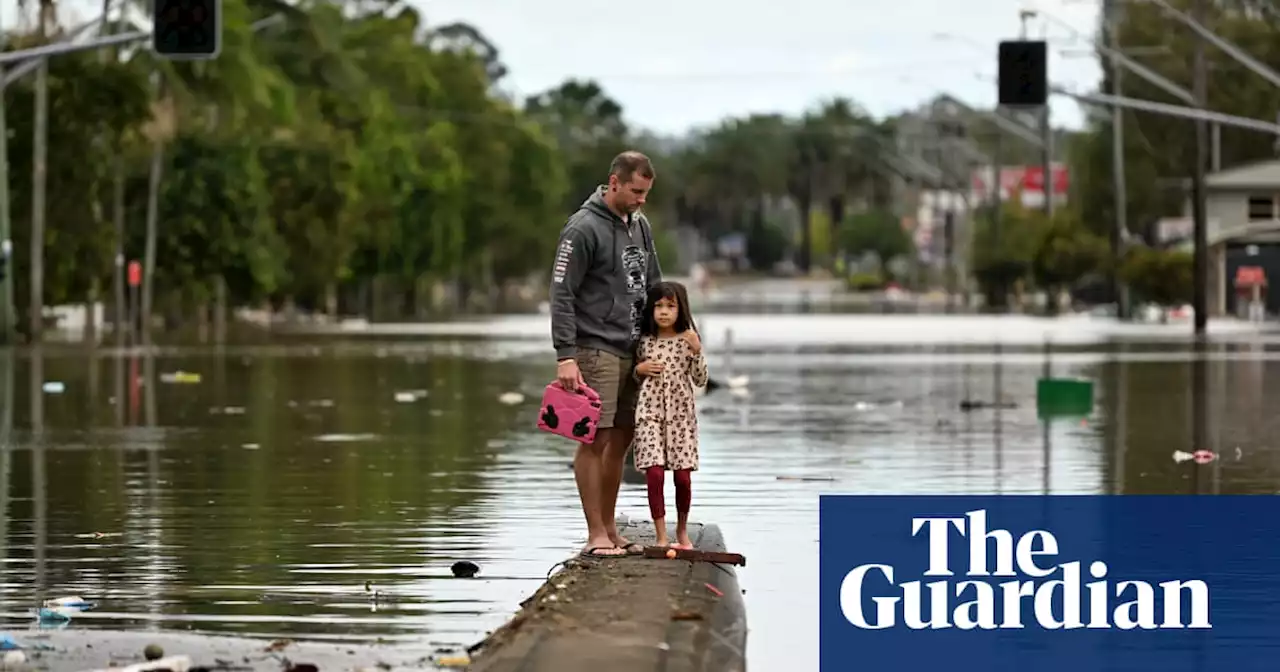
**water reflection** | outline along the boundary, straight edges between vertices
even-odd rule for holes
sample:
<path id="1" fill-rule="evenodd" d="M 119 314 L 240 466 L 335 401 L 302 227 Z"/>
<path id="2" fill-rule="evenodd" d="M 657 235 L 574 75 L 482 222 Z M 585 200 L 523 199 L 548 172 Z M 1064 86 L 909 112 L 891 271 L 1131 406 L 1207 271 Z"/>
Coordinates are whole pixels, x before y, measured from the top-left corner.
<path id="1" fill-rule="evenodd" d="M 569 464 L 573 447 L 532 430 L 533 405 L 550 375 L 541 323 L 529 330 L 486 341 L 450 336 L 414 342 L 387 340 L 168 350 L 149 356 L 136 349 L 38 350 L 0 357 L 0 628 L 23 625 L 40 598 L 79 593 L 99 599 L 103 609 L 71 627 L 161 627 L 290 637 L 411 639 L 465 645 L 502 622 L 577 543 L 581 525 Z M 794 347 L 789 337 L 806 326 L 770 326 L 781 340 L 726 331 L 751 321 L 741 316 L 711 316 L 707 329 L 713 375 L 749 376 L 749 390 L 711 394 L 701 401 L 704 466 L 695 479 L 695 517 L 723 525 L 730 545 L 752 559 L 743 575 L 752 629 L 752 667 L 816 669 L 816 592 L 817 496 L 822 493 L 1073 493 L 1276 492 L 1280 473 L 1270 454 L 1280 421 L 1265 405 L 1280 362 L 1261 340 L 1188 346 L 1128 340 L 1088 346 L 1073 338 L 982 345 L 904 341 L 894 348 L 854 343 Z M 1095 412 L 1086 419 L 1040 419 L 1035 408 L 1036 380 L 1047 374 L 1092 380 L 1097 391 Z M 643 485 L 625 484 L 619 511 L 646 516 Z M 464 557 L 482 565 L 480 580 L 452 580 L 447 565 Z M 1174 462 L 1173 452 L 1209 448 L 1222 456 L 1208 466 Z M 199 384 L 170 384 L 164 374 L 182 370 L 201 374 Z M 1018 404 L 960 412 L 965 398 Z M 363 588 L 370 580 L 395 603 L 372 605 Z M 515 389 L 527 395 L 522 405 L 502 406 L 498 395 Z M 395 391 L 426 391 L 415 403 L 397 403 Z M 44 394 L 43 381 L 65 382 L 62 394 Z M 960 331 L 977 334 L 989 327 L 971 324 Z"/>
<path id="2" fill-rule="evenodd" d="M 15 403 L 14 374 L 14 351 L 9 348 L 0 348 L 0 402 L 0 442 L 0 594 L 12 589 L 6 578 L 12 573 L 5 570 L 9 565 L 10 495 L 11 483 L 16 479 L 11 477 L 12 463 L 12 446 L 11 439 Z"/>
<path id="3" fill-rule="evenodd" d="M 993 422 L 992 435 L 993 449 L 995 462 L 993 473 L 995 484 L 994 491 L 998 494 L 1002 492 L 1003 486 L 1003 442 L 1002 438 L 1003 420 L 1003 404 L 998 404 L 995 410 L 995 422 Z M 997 342 L 994 347 L 996 362 L 993 368 L 993 398 L 1002 403 L 1005 399 L 1003 380 L 1003 344 Z"/>
<path id="4" fill-rule="evenodd" d="M 30 441 L 32 524 L 34 567 L 32 584 L 33 603 L 37 605 L 46 599 L 46 590 L 48 511 L 46 464 L 46 447 L 44 441 L 44 358 L 42 348 L 37 345 L 30 353 L 31 371 L 29 375 Z"/>

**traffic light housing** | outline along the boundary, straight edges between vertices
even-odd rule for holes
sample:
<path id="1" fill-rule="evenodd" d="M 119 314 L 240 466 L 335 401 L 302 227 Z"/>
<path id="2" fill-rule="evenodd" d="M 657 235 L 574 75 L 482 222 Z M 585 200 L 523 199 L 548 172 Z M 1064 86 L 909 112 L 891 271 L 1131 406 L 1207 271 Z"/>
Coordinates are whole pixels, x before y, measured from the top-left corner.
<path id="1" fill-rule="evenodd" d="M 210 59 L 218 56 L 221 46 L 221 0 L 154 0 L 153 34 L 152 38 L 153 48 L 157 54 L 170 59 Z"/>
<path id="2" fill-rule="evenodd" d="M 998 101 L 1001 106 L 1024 107 L 1033 107 L 1046 105 L 1048 96 L 1047 65 L 1047 43 L 1043 41 L 1020 41 L 1000 41 L 998 52 Z"/>

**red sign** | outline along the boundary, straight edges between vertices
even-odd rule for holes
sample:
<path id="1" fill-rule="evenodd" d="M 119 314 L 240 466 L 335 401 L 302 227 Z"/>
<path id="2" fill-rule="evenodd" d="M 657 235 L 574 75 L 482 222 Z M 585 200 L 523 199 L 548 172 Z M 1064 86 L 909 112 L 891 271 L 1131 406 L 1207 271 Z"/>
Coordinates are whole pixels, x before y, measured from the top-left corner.
<path id="1" fill-rule="evenodd" d="M 1018 192 L 1028 192 L 1043 193 L 1043 166 L 1003 166 L 1000 173 L 1001 190 L 1008 196 Z M 993 173 L 992 167 L 984 167 L 974 171 L 972 175 L 972 187 L 978 198 L 985 199 L 989 196 L 988 185 Z M 1069 179 L 1067 167 L 1061 164 L 1052 164 L 1051 168 L 1053 179 L 1053 190 L 1055 195 L 1067 195 L 1069 188 Z"/>
<path id="2" fill-rule="evenodd" d="M 128 284 L 132 287 L 136 287 L 140 286 L 142 279 L 142 268 L 140 262 L 135 260 L 128 263 Z"/>
<path id="3" fill-rule="evenodd" d="M 1238 268 L 1235 280 L 1236 287 L 1242 287 L 1267 286 L 1265 270 L 1257 266 L 1243 266 Z"/>

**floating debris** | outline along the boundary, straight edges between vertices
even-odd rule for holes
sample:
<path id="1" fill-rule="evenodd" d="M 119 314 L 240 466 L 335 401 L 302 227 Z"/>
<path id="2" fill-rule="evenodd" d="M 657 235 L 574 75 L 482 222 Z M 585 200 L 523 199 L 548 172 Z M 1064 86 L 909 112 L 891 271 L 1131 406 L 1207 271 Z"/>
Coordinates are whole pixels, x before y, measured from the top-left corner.
<path id="1" fill-rule="evenodd" d="M 246 450 L 257 450 L 260 448 L 260 444 L 256 443 L 244 443 L 241 447 Z"/>
<path id="2" fill-rule="evenodd" d="M 0 659 L 0 669 L 16 669 L 24 666 L 27 661 L 27 657 L 23 651 L 16 649 L 6 651 Z"/>
<path id="3" fill-rule="evenodd" d="M 95 603 L 89 602 L 78 596 L 70 596 L 46 600 L 42 606 L 46 608 L 55 609 L 68 609 L 80 611 L 90 610 L 96 607 Z"/>
<path id="4" fill-rule="evenodd" d="M 351 442 L 368 441 L 376 439 L 378 435 L 372 434 L 353 434 L 333 433 L 331 434 L 323 434 L 315 437 L 315 440 L 321 442 Z"/>
<path id="5" fill-rule="evenodd" d="M 1174 462 L 1181 463 L 1188 461 L 1193 461 L 1201 465 L 1210 463 L 1217 459 L 1217 454 L 1212 451 L 1203 449 L 1190 453 L 1183 451 L 1174 451 L 1173 456 Z"/>
<path id="6" fill-rule="evenodd" d="M 859 401 L 854 403 L 854 410 L 859 411 L 867 411 L 888 408 L 903 408 L 905 405 L 902 400 L 894 400 L 896 401 L 879 402 Z"/>
<path id="7" fill-rule="evenodd" d="M 704 388 L 695 388 L 695 395 L 702 396 L 725 388 L 729 389 L 732 395 L 736 397 L 744 397 L 749 396 L 749 377 L 745 375 L 737 375 L 724 380 L 713 378 L 709 378 Z"/>
<path id="8" fill-rule="evenodd" d="M 245 407 L 231 406 L 225 407 L 216 407 L 210 408 L 210 414 L 217 415 L 244 415 L 246 411 Z"/>
<path id="9" fill-rule="evenodd" d="M 395 393 L 394 398 L 397 403 L 412 403 L 428 397 L 428 390 L 409 390 L 407 391 L 399 391 Z"/>
<path id="10" fill-rule="evenodd" d="M 471 661 L 468 655 L 463 654 L 461 655 L 447 656 L 439 658 L 435 661 L 436 665 L 443 667 L 452 667 L 457 668 L 470 666 Z"/>
<path id="11" fill-rule="evenodd" d="M 988 402 L 980 400 L 970 400 L 966 399 L 959 402 L 959 409 L 964 412 L 985 409 L 1000 409 L 1004 410 L 1017 409 L 1018 405 L 1013 402 Z"/>
<path id="12" fill-rule="evenodd" d="M 329 408 L 334 406 L 334 402 L 329 399 L 319 399 L 317 400 L 312 400 L 305 402 L 306 406 L 318 408 Z M 286 403 L 291 408 L 297 408 L 300 404 L 296 401 L 291 400 Z"/>
<path id="13" fill-rule="evenodd" d="M 43 392 L 47 394 L 60 394 L 64 393 L 66 388 L 64 383 L 59 381 L 47 381 L 42 386 Z"/>
<path id="14" fill-rule="evenodd" d="M 498 401 L 503 404 L 512 406 L 520 404 L 524 402 L 525 398 L 523 394 L 516 392 L 505 392 L 498 396 Z"/>
<path id="15" fill-rule="evenodd" d="M 63 624 L 68 623 L 71 619 L 73 614 L 80 613 L 79 610 L 66 610 L 54 608 L 41 608 L 36 611 L 36 618 L 37 622 L 43 625 L 54 624 Z"/>
<path id="16" fill-rule="evenodd" d="M 114 532 L 112 533 L 96 532 L 84 533 L 74 535 L 75 538 L 90 539 L 102 539 L 122 536 L 122 533 Z"/>
<path id="17" fill-rule="evenodd" d="M 158 660 L 164 657 L 164 649 L 160 645 L 153 643 L 146 645 L 143 652 L 144 658 L 148 661 L 153 661 Z"/>
<path id="18" fill-rule="evenodd" d="M 23 648 L 17 641 L 13 639 L 11 635 L 7 633 L 0 633 L 0 651 L 9 651 Z"/>
<path id="19" fill-rule="evenodd" d="M 162 373 L 160 379 L 162 383 L 173 384 L 197 384 L 201 382 L 202 378 L 200 374 L 196 373 L 181 371 L 176 372 Z"/>
<path id="20" fill-rule="evenodd" d="M 478 565 L 469 561 L 457 561 L 451 566 L 451 570 L 454 576 L 458 578 L 471 578 L 477 575 L 480 569 Z"/>

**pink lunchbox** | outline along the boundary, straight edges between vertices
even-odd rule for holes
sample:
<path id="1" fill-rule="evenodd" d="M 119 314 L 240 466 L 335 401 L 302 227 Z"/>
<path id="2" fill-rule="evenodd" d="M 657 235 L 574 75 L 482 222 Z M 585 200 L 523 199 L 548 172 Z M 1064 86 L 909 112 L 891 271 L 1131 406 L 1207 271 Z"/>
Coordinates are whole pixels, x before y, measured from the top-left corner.
<path id="1" fill-rule="evenodd" d="M 546 386 L 542 400 L 537 425 L 538 429 L 583 443 L 589 444 L 594 441 L 601 412 L 601 400 L 597 392 L 586 386 L 580 386 L 573 392 L 566 391 L 558 382 L 552 382 Z"/>

